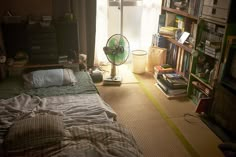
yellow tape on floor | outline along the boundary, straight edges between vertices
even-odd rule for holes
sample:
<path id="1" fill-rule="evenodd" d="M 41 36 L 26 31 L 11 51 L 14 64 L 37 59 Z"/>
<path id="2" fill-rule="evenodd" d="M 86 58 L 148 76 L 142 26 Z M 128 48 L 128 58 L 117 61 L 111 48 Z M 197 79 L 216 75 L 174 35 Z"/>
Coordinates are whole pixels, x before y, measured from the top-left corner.
<path id="1" fill-rule="evenodd" d="M 139 84 L 145 94 L 154 105 L 159 112 L 161 116 L 166 122 L 174 132 L 175 134 L 184 146 L 188 152 L 189 152 L 192 157 L 200 157 L 200 156 L 195 150 L 192 146 L 187 140 L 178 128 L 174 123 L 168 116 L 165 112 L 160 106 L 156 99 L 150 91 L 146 88 L 144 84 L 140 78 L 140 77 L 136 75 L 136 77 L 139 82 Z"/>

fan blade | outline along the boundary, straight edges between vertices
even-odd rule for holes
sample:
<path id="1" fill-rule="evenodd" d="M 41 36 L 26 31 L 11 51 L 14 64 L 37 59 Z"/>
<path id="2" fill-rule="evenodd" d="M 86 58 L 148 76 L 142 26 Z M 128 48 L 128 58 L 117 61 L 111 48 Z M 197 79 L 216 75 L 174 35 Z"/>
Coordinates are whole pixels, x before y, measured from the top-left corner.
<path id="1" fill-rule="evenodd" d="M 109 47 L 103 47 L 103 49 L 106 55 L 107 54 L 112 54 L 114 51 L 115 50 Z"/>
<path id="2" fill-rule="evenodd" d="M 123 46 L 119 46 L 117 47 L 116 48 L 115 53 L 118 54 L 119 53 L 123 53 L 124 51 L 124 47 Z"/>

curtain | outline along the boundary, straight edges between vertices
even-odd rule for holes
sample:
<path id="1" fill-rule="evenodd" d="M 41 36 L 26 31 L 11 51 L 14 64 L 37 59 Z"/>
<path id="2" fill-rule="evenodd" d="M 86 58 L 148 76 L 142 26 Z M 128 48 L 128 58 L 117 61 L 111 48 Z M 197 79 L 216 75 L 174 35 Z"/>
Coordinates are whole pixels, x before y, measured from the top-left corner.
<path id="1" fill-rule="evenodd" d="M 79 33 L 79 37 L 80 53 L 87 54 L 87 64 L 88 68 L 90 68 L 94 66 L 94 61 L 95 43 L 96 23 L 96 0 L 72 0 L 71 5 L 72 11 L 75 17 L 78 21 L 79 25 L 78 24 Z"/>
<path id="2" fill-rule="evenodd" d="M 157 33 L 158 29 L 159 20 L 159 16 L 161 13 L 161 5 L 162 1 L 160 0 L 143 0 L 143 8 L 141 20 L 141 36 L 140 40 L 141 45 L 141 49 L 148 50 L 148 49 L 151 45 L 152 41 L 152 35 Z"/>
<path id="3" fill-rule="evenodd" d="M 138 40 L 139 42 L 139 49 L 142 49 L 147 51 L 150 46 L 151 46 L 152 40 L 152 35 L 157 33 L 158 29 L 159 20 L 159 16 L 161 13 L 161 5 L 162 1 L 160 0 L 144 0 L 142 1 L 143 5 L 143 8 L 139 10 L 143 13 L 140 19 L 140 23 L 136 23 L 139 25 L 140 24 L 141 25 L 140 32 L 140 36 Z M 103 47 L 106 45 L 106 41 L 107 41 L 109 37 L 108 36 L 108 19 L 109 21 L 108 12 L 108 1 L 110 0 L 97 0 L 97 12 L 96 21 L 97 19 L 96 28 L 96 34 L 95 55 L 95 64 L 105 64 L 107 63 L 107 59 L 103 51 Z M 125 14 L 122 16 L 126 16 Z"/>
<path id="4" fill-rule="evenodd" d="M 53 0 L 53 16 L 54 18 L 58 18 L 62 17 L 67 13 L 73 13 L 74 17 L 78 22 L 78 28 L 77 28 L 79 36 L 78 38 L 79 40 L 79 53 L 86 54 L 87 54 L 87 64 L 88 68 L 93 67 L 94 65 L 94 61 L 95 43 L 96 23 L 96 0 Z"/>
<path id="5" fill-rule="evenodd" d="M 97 6 L 96 11 L 97 9 L 96 20 L 96 31 L 95 48 L 95 65 L 102 65 L 107 63 L 108 61 L 103 50 L 103 48 L 106 44 L 108 37 L 108 0 L 97 0 Z"/>

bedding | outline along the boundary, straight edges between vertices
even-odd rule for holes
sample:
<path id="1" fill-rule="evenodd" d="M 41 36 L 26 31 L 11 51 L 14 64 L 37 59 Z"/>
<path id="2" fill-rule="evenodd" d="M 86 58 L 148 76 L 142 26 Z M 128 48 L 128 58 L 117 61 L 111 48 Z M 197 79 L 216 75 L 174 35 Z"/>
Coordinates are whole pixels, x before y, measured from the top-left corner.
<path id="1" fill-rule="evenodd" d="M 90 157 L 141 157 L 143 156 L 131 133 L 121 124 L 116 121 L 116 114 L 110 106 L 101 99 L 88 73 L 84 72 L 75 73 L 77 82 L 74 86 L 70 85 L 39 88 L 25 90 L 19 86 L 17 87 L 21 93 L 9 93 L 10 97 L 0 100 L 0 156 L 40 156 L 69 157 L 73 156 Z M 37 124 L 40 121 L 46 121 L 47 117 L 52 117 L 50 124 L 45 124 L 51 127 L 50 132 L 55 132 L 55 141 L 51 139 L 51 135 L 39 134 L 39 138 L 32 137 L 32 142 L 29 147 L 27 137 L 29 140 L 30 135 L 22 139 L 26 145 L 20 148 L 19 143 L 14 142 L 9 145 L 9 141 L 17 140 L 10 135 L 19 135 L 23 133 L 30 132 L 33 134 L 38 134 L 36 127 L 37 128 L 45 129 L 44 124 Z M 16 127 L 21 127 L 25 128 L 18 132 L 16 131 Z M 60 131 L 63 126 L 63 132 Z M 59 125 L 54 126 L 55 123 Z M 56 92 L 52 90 L 58 90 Z"/>
<path id="2" fill-rule="evenodd" d="M 41 88 L 27 89 L 24 88 L 24 81 L 22 77 L 21 76 L 15 77 L 11 77 L 0 82 L 0 99 L 4 99 L 16 96 L 20 94 L 21 93 L 25 93 L 34 96 L 45 97 L 49 96 L 66 95 L 71 94 L 90 93 L 96 93 L 98 92 L 91 78 L 87 72 L 79 71 L 74 73 L 77 81 L 73 86 L 69 85 L 61 86 L 54 86 Z"/>
<path id="3" fill-rule="evenodd" d="M 63 124 L 62 116 L 45 113 L 37 113 L 37 114 L 33 116 L 25 117 L 15 121 L 9 129 L 4 141 L 5 145 L 5 149 L 8 151 L 25 150 L 25 148 L 31 149 L 34 148 L 38 148 L 55 144 L 57 144 L 63 139 L 64 133 L 64 122 Z"/>
<path id="4" fill-rule="evenodd" d="M 23 74 L 24 84 L 25 88 L 40 88 L 44 87 L 57 86 L 68 85 L 72 84 L 73 85 L 76 81 L 77 83 L 75 76 L 74 77 L 74 72 L 70 69 L 48 69 L 46 70 L 38 70 Z"/>

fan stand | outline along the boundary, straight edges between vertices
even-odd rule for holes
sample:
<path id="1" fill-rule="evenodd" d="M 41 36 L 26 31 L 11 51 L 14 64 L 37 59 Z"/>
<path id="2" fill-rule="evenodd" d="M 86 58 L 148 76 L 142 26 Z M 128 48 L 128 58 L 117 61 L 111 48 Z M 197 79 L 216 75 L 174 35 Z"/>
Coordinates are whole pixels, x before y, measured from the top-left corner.
<path id="1" fill-rule="evenodd" d="M 111 73 L 110 77 L 109 77 L 105 79 L 104 78 L 103 85 L 113 85 L 120 86 L 122 81 L 122 80 L 121 76 L 117 76 L 116 73 L 116 67 L 113 63 L 111 66 Z"/>

